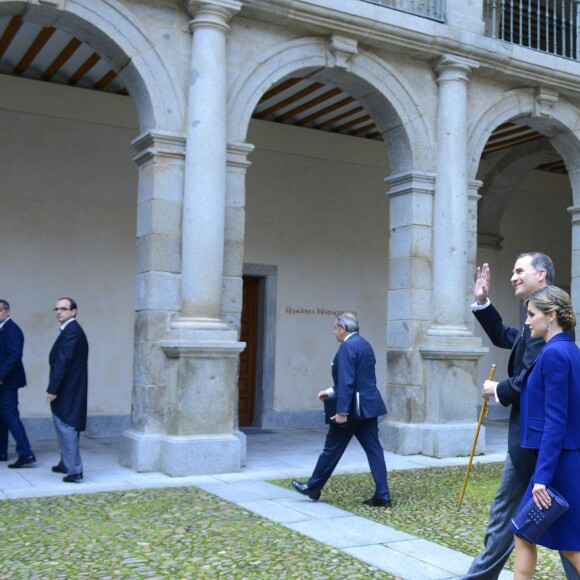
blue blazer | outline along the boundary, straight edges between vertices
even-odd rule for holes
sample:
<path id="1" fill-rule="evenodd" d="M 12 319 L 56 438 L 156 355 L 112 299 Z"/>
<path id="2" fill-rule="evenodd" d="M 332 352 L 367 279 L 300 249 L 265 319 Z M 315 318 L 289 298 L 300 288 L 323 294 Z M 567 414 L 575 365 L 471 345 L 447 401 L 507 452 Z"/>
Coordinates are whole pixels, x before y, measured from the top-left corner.
<path id="1" fill-rule="evenodd" d="M 24 341 L 24 336 L 17 324 L 12 321 L 12 319 L 8 319 L 0 330 L 0 372 L 1 390 L 14 390 L 26 386 L 26 378 L 24 368 L 22 361 Z"/>
<path id="2" fill-rule="evenodd" d="M 539 450 L 533 481 L 547 485 L 551 483 L 555 474 L 561 450 L 580 450 L 580 425 L 577 420 L 580 415 L 580 350 L 567 333 L 560 333 L 548 341 L 524 377 L 521 395 L 521 447 Z"/>
<path id="3" fill-rule="evenodd" d="M 335 394 L 338 398 L 337 403 L 337 413 L 348 413 L 355 391 L 359 392 L 361 416 L 367 419 L 387 414 L 387 410 L 376 384 L 375 366 L 376 362 L 374 352 L 370 344 L 357 333 L 352 333 L 346 341 L 342 342 L 332 364 L 332 373 Z"/>

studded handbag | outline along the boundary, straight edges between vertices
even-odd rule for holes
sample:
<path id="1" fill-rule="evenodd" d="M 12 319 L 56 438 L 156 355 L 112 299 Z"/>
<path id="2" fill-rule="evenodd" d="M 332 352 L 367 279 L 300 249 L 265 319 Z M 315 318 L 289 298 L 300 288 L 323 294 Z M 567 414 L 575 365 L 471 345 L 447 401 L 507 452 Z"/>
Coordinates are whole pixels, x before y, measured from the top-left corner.
<path id="1" fill-rule="evenodd" d="M 541 535 L 569 508 L 569 504 L 557 491 L 552 488 L 545 488 L 552 499 L 550 507 L 542 510 L 538 509 L 534 501 L 533 497 L 519 510 L 515 517 L 511 519 L 512 528 L 516 535 L 526 540 L 531 543 L 535 544 Z"/>

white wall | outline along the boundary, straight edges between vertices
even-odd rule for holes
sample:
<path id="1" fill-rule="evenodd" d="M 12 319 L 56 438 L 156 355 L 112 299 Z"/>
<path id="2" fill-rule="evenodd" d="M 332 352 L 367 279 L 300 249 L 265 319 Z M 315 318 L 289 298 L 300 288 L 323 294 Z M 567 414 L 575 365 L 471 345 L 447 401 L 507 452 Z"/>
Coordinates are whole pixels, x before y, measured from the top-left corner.
<path id="1" fill-rule="evenodd" d="M 330 365 L 338 346 L 332 332 L 334 316 L 321 311 L 354 310 L 359 314 L 362 335 L 370 341 L 376 352 L 378 384 L 384 395 L 386 383 L 386 318 L 388 243 L 388 201 L 384 179 L 388 172 L 388 160 L 382 143 L 260 121 L 252 121 L 248 141 L 257 147 L 250 157 L 253 166 L 248 171 L 246 195 L 246 232 L 245 263 L 276 265 L 278 269 L 275 378 L 275 409 L 279 411 L 319 409 L 316 392 L 331 385 Z M 292 308 L 303 313 L 291 313 Z"/>
<path id="2" fill-rule="evenodd" d="M 25 332 L 24 361 L 29 387 L 20 391 L 20 410 L 23 417 L 49 417 L 50 413 L 43 400 L 48 376 L 48 354 L 58 331 L 58 325 L 51 310 L 57 297 L 71 296 L 77 300 L 79 321 L 87 333 L 90 348 L 89 367 L 89 415 L 129 415 L 132 384 L 137 168 L 131 159 L 135 153 L 129 142 L 137 135 L 137 123 L 130 98 L 4 76 L 0 76 L 0 133 L 2 140 L 0 159 L 0 237 L 2 241 L 0 295 L 11 302 L 13 318 Z"/>

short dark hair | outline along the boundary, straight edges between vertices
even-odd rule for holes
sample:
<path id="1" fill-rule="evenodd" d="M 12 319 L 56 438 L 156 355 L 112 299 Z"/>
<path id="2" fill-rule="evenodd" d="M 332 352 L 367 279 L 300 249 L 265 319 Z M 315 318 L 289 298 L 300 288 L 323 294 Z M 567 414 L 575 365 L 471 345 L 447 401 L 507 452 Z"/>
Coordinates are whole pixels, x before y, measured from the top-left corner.
<path id="1" fill-rule="evenodd" d="M 537 270 L 544 269 L 546 273 L 546 285 L 553 285 L 555 277 L 555 270 L 553 262 L 551 258 L 545 254 L 540 252 L 526 252 L 518 255 L 516 260 L 528 256 L 532 257 L 531 265 Z"/>
<path id="2" fill-rule="evenodd" d="M 76 310 L 78 309 L 77 304 L 75 300 L 69 297 L 61 297 L 56 301 L 67 300 L 69 301 L 69 305 L 71 310 Z"/>
<path id="3" fill-rule="evenodd" d="M 0 299 L 0 303 L 6 310 L 10 310 L 10 306 L 9 302 L 3 299 Z"/>

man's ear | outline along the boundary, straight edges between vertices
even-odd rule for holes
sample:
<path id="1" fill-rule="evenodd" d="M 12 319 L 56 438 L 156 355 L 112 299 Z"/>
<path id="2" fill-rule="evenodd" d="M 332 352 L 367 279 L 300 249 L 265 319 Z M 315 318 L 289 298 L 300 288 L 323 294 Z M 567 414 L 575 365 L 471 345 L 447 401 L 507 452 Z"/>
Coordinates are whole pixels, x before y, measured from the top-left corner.
<path id="1" fill-rule="evenodd" d="M 542 269 L 538 270 L 538 280 L 544 280 L 546 279 L 546 275 L 547 273 L 545 269 Z"/>

